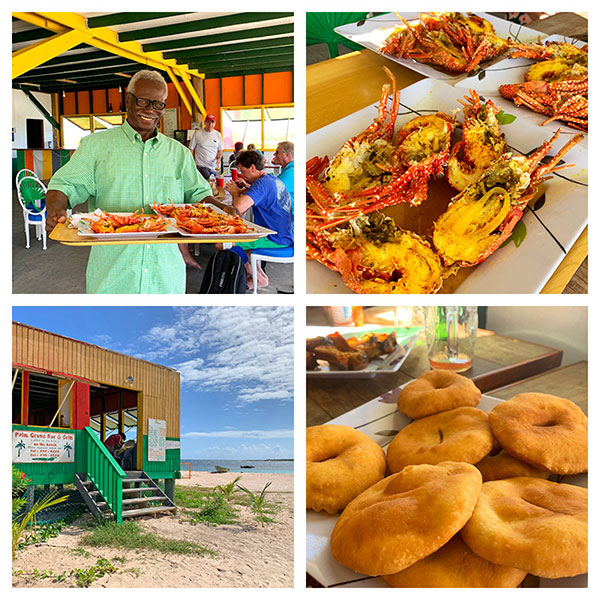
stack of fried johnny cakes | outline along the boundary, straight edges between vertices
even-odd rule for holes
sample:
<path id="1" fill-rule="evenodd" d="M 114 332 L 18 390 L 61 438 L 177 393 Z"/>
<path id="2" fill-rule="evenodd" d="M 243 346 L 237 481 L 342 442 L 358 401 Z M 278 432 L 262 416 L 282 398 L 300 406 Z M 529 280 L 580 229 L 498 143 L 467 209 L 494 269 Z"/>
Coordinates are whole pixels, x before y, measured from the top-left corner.
<path id="1" fill-rule="evenodd" d="M 307 439 L 307 507 L 332 513 L 343 509 L 331 536 L 331 552 L 340 563 L 360 573 L 382 577 L 394 587 L 517 587 L 528 573 L 547 578 L 569 577 L 587 572 L 587 489 L 550 480 L 562 475 L 587 472 L 587 418 L 572 401 L 545 394 L 521 394 L 496 406 L 489 414 L 475 408 L 482 396 L 470 380 L 454 373 L 430 371 L 404 388 L 397 401 L 400 410 L 416 420 L 401 430 L 388 447 L 386 459 L 389 476 L 385 477 L 381 464 L 381 449 L 370 439 L 360 441 L 355 430 L 341 426 L 310 427 Z M 330 427 L 336 428 L 334 437 L 340 447 L 313 452 Z M 324 507 L 323 498 L 337 496 L 339 484 L 347 490 L 349 482 L 365 491 L 346 493 L 344 499 Z M 316 504 L 312 499 L 315 489 L 310 482 L 319 476 L 319 465 L 330 470 L 317 487 L 321 498 Z M 351 432 L 352 442 L 344 441 L 344 428 Z M 360 469 L 354 470 L 356 461 L 363 461 Z M 368 463 L 375 465 L 367 477 Z"/>

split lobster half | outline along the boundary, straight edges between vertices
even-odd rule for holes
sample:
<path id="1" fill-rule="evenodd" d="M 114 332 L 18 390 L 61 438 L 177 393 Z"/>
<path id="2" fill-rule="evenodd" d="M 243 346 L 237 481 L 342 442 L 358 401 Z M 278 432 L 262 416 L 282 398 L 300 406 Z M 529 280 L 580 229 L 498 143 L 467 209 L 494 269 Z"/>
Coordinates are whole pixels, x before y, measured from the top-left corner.
<path id="1" fill-rule="evenodd" d="M 452 146 L 446 173 L 447 179 L 451 186 L 459 191 L 478 180 L 489 166 L 505 152 L 506 145 L 496 116 L 500 110 L 490 99 L 482 103 L 482 99 L 474 90 L 470 90 L 470 95 L 465 97 L 466 102 L 457 100 L 462 104 L 465 118 L 462 128 L 462 140 Z"/>
<path id="2" fill-rule="evenodd" d="M 307 203 L 307 229 L 317 231 L 339 226 L 357 217 L 400 203 L 408 203 L 415 207 L 426 199 L 429 177 L 442 173 L 448 159 L 452 135 L 455 125 L 454 117 L 441 113 L 417 117 L 406 123 L 394 137 L 395 124 L 399 108 L 400 92 L 396 90 L 396 80 L 392 73 L 384 66 L 385 71 L 392 83 L 392 104 L 388 111 L 387 102 L 391 87 L 387 83 L 383 86 L 377 117 L 366 130 L 346 142 L 331 161 L 326 157 L 314 157 L 307 162 L 307 188 L 309 196 Z"/>
<path id="3" fill-rule="evenodd" d="M 526 205 L 536 194 L 540 183 L 551 173 L 570 165 L 557 165 L 564 155 L 584 137 L 580 134 L 575 136 L 546 164 L 540 165 L 541 160 L 549 151 L 559 134 L 560 130 L 528 157 L 507 153 L 491 165 L 478 181 L 470 185 L 454 198 L 447 209 L 434 224 L 433 245 L 446 266 L 470 267 L 480 263 L 496 251 L 509 236 L 523 215 Z"/>

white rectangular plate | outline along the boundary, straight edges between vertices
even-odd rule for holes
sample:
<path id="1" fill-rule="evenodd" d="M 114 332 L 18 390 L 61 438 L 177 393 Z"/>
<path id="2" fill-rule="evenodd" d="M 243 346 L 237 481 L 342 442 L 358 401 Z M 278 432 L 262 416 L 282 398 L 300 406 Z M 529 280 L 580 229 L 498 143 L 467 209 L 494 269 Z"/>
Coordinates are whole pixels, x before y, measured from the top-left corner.
<path id="1" fill-rule="evenodd" d="M 355 572 L 339 564 L 330 552 L 330 537 L 338 516 L 307 510 L 306 568 L 308 573 L 325 587 L 391 587 L 380 577 L 370 577 Z M 365 433 L 385 449 L 400 430 L 412 421 L 396 409 L 396 399 L 399 391 L 403 386 L 399 387 L 329 422 L 329 423 L 349 426 Z M 587 587 L 587 574 L 575 577 L 552 580 L 548 579 L 540 579 L 540 587 Z M 478 408 L 488 412 L 503 401 L 483 394 Z M 563 482 L 587 487 L 587 474 L 562 478 Z"/>
<path id="2" fill-rule="evenodd" d="M 336 32 L 344 37 L 381 55 L 380 49 L 384 44 L 389 35 L 398 27 L 403 26 L 400 20 L 393 12 L 374 17 L 362 22 L 345 25 L 335 28 Z M 495 17 L 486 13 L 475 12 L 475 14 L 489 21 L 493 26 L 497 35 L 502 38 L 506 39 L 510 37 L 524 43 L 536 42 L 541 32 Z M 413 59 L 399 58 L 386 54 L 382 54 L 388 59 L 428 77 L 444 81 L 452 85 L 468 77 L 466 74 L 453 75 L 440 70 L 430 65 L 419 62 Z M 401 16 L 409 22 L 418 20 L 419 12 L 399 12 Z M 482 68 L 486 68 L 503 58 L 499 57 L 494 60 L 482 64 Z"/>
<path id="3" fill-rule="evenodd" d="M 545 185 L 545 202 L 541 208 L 527 210 L 522 220 L 528 232 L 519 249 L 511 242 L 497 251 L 484 262 L 473 268 L 457 289 L 457 293 L 538 293 L 556 269 L 587 224 L 587 209 L 588 151 L 580 142 L 564 157 L 564 162 L 575 166 L 559 170 Z M 460 106 L 458 99 L 464 96 L 465 90 L 452 87 L 440 81 L 425 79 L 402 90 L 400 113 L 397 120 L 397 129 L 418 114 L 430 114 L 438 111 L 451 112 Z M 307 135 L 307 158 L 326 155 L 332 158 L 345 142 L 368 127 L 377 115 L 376 103 Z M 501 125 L 509 148 L 525 155 L 552 136 L 552 131 L 532 123 L 524 114 L 508 125 Z M 306 269 L 307 293 L 354 293 L 343 284 L 339 274 L 310 259 Z M 573 135 L 563 131 L 549 154 L 554 155 Z M 506 106 L 506 113 L 516 114 Z M 462 110 L 457 117 L 462 121 Z"/>
<path id="4" fill-rule="evenodd" d="M 112 233 L 96 233 L 91 230 L 89 222 L 84 215 L 79 215 L 78 226 L 78 236 L 84 236 L 98 239 L 113 240 L 132 240 L 155 239 L 163 235 L 177 233 L 177 231 L 170 223 L 164 231 L 148 232 L 134 232 Z M 128 216 L 133 213 L 123 213 L 117 212 L 112 214 L 123 216 Z"/>
<path id="5" fill-rule="evenodd" d="M 249 221 L 241 219 L 248 228 L 247 233 L 229 234 L 220 233 L 206 234 L 192 234 L 182 229 L 175 224 L 175 219 L 170 218 L 174 231 L 185 237 L 191 237 L 195 239 L 204 239 L 208 240 L 212 239 L 225 237 L 241 241 L 265 237 L 277 232 L 258 225 Z M 207 204 L 208 207 L 218 214 L 226 214 L 226 212 L 218 207 L 213 205 Z M 185 204 L 175 204 L 176 208 L 186 206 Z"/>
<path id="6" fill-rule="evenodd" d="M 422 328 L 418 328 L 418 331 L 409 334 L 402 328 L 387 327 L 375 329 L 371 328 L 358 330 L 354 332 L 342 334 L 344 338 L 348 339 L 352 337 L 360 337 L 367 333 L 391 333 L 394 329 L 397 333 L 398 344 L 397 352 L 402 348 L 404 352 L 397 360 L 392 360 L 392 363 L 386 366 L 382 364 L 390 355 L 385 355 L 373 359 L 365 369 L 353 371 L 337 371 L 328 369 L 326 361 L 317 360 L 322 365 L 321 370 L 305 371 L 308 378 L 337 379 L 370 378 L 374 377 L 378 374 L 393 373 L 399 369 L 416 343 Z"/>
<path id="7" fill-rule="evenodd" d="M 470 88 L 475 90 L 481 95 L 492 97 L 494 103 L 506 112 L 517 116 L 518 120 L 526 120 L 536 125 L 541 125 L 548 117 L 523 107 L 518 107 L 510 100 L 502 98 L 498 90 L 500 85 L 521 83 L 525 81 L 525 75 L 531 65 L 538 61 L 521 58 L 512 59 L 505 57 L 487 68 L 480 76 L 470 77 L 456 83 L 456 88 L 464 90 L 465 95 Z M 588 148 L 588 132 L 582 132 L 561 121 L 552 121 L 543 127 L 551 136 L 559 128 L 564 132 L 570 134 L 582 133 L 586 137 L 579 145 Z M 558 35 L 552 35 L 544 39 L 543 43 L 550 41 L 566 42 L 582 48 L 586 43 Z"/>

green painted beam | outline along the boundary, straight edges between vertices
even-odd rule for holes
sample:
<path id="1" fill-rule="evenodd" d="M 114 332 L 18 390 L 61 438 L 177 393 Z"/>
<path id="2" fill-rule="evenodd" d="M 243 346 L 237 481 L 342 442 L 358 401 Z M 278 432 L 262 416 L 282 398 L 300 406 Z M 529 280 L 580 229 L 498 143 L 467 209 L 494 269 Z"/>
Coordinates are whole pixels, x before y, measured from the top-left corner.
<path id="1" fill-rule="evenodd" d="M 284 46 L 276 48 L 224 54 L 213 55 L 206 57 L 191 57 L 185 61 L 190 68 L 197 68 L 192 66 L 201 64 L 205 65 L 209 65 L 215 62 L 234 61 L 248 59 L 253 59 L 260 62 L 262 58 L 266 58 L 267 60 L 271 57 L 275 57 L 285 55 L 294 55 L 294 45 Z"/>
<path id="2" fill-rule="evenodd" d="M 29 89 L 21 89 L 30 100 L 38 109 L 46 119 L 55 129 L 60 130 L 60 126 L 58 123 L 32 93 Z"/>
<path id="3" fill-rule="evenodd" d="M 293 34 L 294 28 L 293 24 L 286 24 L 277 26 L 257 28 L 240 31 L 203 36 L 194 37 L 146 44 L 142 44 L 142 48 L 144 52 L 168 50 L 172 50 L 175 48 L 180 48 L 200 46 L 204 46 L 227 41 L 238 41 L 262 37 L 266 37 L 276 35 Z"/>
<path id="4" fill-rule="evenodd" d="M 196 63 L 190 63 L 190 67 L 203 71 L 210 70 L 214 71 L 219 69 L 223 66 L 237 65 L 242 66 L 255 66 L 260 69 L 263 66 L 268 67 L 273 63 L 277 63 L 283 60 L 287 63 L 293 63 L 293 57 L 294 55 L 293 50 L 268 57 L 263 56 L 261 57 L 245 57 L 227 58 L 219 60 L 214 59 L 209 61 L 205 61 Z"/>
<path id="5" fill-rule="evenodd" d="M 99 50 L 77 54 L 65 53 L 57 57 L 46 62 L 38 68 L 42 68 L 71 63 L 75 64 L 80 62 L 93 61 L 105 58 L 114 58 L 115 55 L 109 52 Z"/>
<path id="6" fill-rule="evenodd" d="M 89 28 L 108 27 L 125 24 L 135 23 L 187 14 L 191 13 L 179 12 L 124 12 L 119 13 L 113 13 L 87 18 L 87 24 Z"/>
<path id="7" fill-rule="evenodd" d="M 81 64 L 65 65 L 46 68 L 37 68 L 32 70 L 21 76 L 26 78 L 33 77 L 38 77 L 53 76 L 65 78 L 71 78 L 72 74 L 83 73 L 91 73 L 92 70 L 97 71 L 104 69 L 112 69 L 113 72 L 118 71 L 120 66 L 126 67 L 134 64 L 141 65 L 122 57 L 114 57 L 108 59 L 98 60 Z"/>
<path id="8" fill-rule="evenodd" d="M 285 37 L 255 41 L 240 44 L 236 43 L 217 46 L 204 47 L 179 51 L 163 52 L 163 59 L 175 59 L 181 62 L 186 62 L 185 58 L 198 57 L 206 57 L 225 54 L 230 54 L 258 49 L 264 49 L 285 46 L 289 46 L 294 44 L 294 39 L 291 35 Z"/>
<path id="9" fill-rule="evenodd" d="M 23 31 L 12 35 L 12 43 L 15 44 L 25 42 L 37 41 L 51 37 L 56 34 L 54 32 L 37 27 L 30 30 Z"/>
<path id="10" fill-rule="evenodd" d="M 140 63 L 133 63 L 128 65 L 124 65 L 120 67 L 109 67 L 90 70 L 81 70 L 71 73 L 65 73 L 62 75 L 50 74 L 48 75 L 44 74 L 30 77 L 28 74 L 18 79 L 14 79 L 15 83 L 21 83 L 25 82 L 34 83 L 50 83 L 55 81 L 59 84 L 63 82 L 58 81 L 58 79 L 88 80 L 108 75 L 112 75 L 117 76 L 115 72 L 134 73 L 140 70 Z"/>
<path id="11" fill-rule="evenodd" d="M 176 35 L 198 31 L 203 31 L 220 28 L 272 20 L 281 18 L 292 17 L 294 13 L 254 12 L 248 13 L 237 13 L 218 17 L 192 20 L 169 25 L 162 26 L 125 32 L 119 34 L 119 41 L 133 41 L 157 37 Z"/>

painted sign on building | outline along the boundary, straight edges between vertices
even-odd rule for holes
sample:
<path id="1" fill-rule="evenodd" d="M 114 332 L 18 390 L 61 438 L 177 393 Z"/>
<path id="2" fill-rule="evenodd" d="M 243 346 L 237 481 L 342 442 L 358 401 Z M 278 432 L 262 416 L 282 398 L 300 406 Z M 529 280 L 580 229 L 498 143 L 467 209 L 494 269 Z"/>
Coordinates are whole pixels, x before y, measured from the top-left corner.
<path id="1" fill-rule="evenodd" d="M 74 462 L 75 444 L 75 435 L 72 433 L 65 433 L 45 431 L 26 431 L 14 430 L 12 433 L 12 463 L 41 463 L 45 462 L 52 463 L 63 463 Z"/>
<path id="2" fill-rule="evenodd" d="M 164 420 L 153 419 L 149 418 L 148 421 L 148 461 L 163 462 L 166 460 L 166 421 Z"/>

